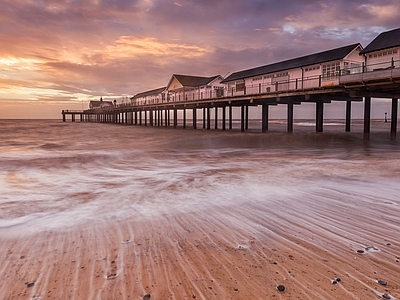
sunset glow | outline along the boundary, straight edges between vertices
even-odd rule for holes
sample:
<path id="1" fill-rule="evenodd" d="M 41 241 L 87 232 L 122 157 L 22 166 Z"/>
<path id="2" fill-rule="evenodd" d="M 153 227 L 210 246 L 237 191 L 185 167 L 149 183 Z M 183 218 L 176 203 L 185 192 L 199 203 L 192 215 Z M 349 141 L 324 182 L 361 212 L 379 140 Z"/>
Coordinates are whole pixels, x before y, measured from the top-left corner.
<path id="1" fill-rule="evenodd" d="M 357 42 L 365 46 L 381 31 L 400 27 L 398 2 L 394 0 L 353 2 L 345 1 L 316 1 L 240 1 L 169 1 L 153 0 L 122 1 L 100 0 L 70 1 L 7 1 L 0 2 L 0 118 L 58 118 L 60 109 L 77 109 L 86 108 L 88 101 L 102 96 L 110 100 L 166 85 L 172 73 L 210 76 L 245 69 Z M 57 107 L 51 114 L 47 106 Z"/>

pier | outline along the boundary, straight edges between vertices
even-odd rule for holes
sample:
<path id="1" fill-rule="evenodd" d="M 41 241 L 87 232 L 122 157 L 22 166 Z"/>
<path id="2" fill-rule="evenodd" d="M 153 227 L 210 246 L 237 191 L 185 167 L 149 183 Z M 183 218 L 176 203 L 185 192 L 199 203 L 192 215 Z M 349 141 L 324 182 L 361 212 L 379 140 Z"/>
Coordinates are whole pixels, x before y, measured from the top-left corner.
<path id="1" fill-rule="evenodd" d="M 392 102 L 390 139 L 396 139 L 397 129 L 398 107 L 400 76 L 400 68 L 388 70 L 368 73 L 340 76 L 338 85 L 329 87 L 323 86 L 308 89 L 280 91 L 271 93 L 256 93 L 233 96 L 217 97 L 202 99 L 136 105 L 132 104 L 118 104 L 112 107 L 84 110 L 80 111 L 68 110 L 62 110 L 63 122 L 67 120 L 68 115 L 73 122 L 78 121 L 83 122 L 92 122 L 146 126 L 165 126 L 178 127 L 178 111 L 181 111 L 182 128 L 190 128 L 197 129 L 198 114 L 202 114 L 202 128 L 210 131 L 213 120 L 213 129 L 231 130 L 233 117 L 232 107 L 240 108 L 240 130 L 245 132 L 248 128 L 249 116 L 249 107 L 260 107 L 262 119 L 260 132 L 267 132 L 270 115 L 269 106 L 283 105 L 287 106 L 287 133 L 293 133 L 293 119 L 295 107 L 304 103 L 315 103 L 315 133 L 323 132 L 323 123 L 325 106 L 333 101 L 346 101 L 345 126 L 345 132 L 351 132 L 351 114 L 352 102 L 364 102 L 364 131 L 363 136 L 364 140 L 369 140 L 371 128 L 371 98 L 390 98 Z M 187 112 L 192 111 L 192 124 L 188 124 Z M 210 115 L 212 109 L 215 116 Z"/>

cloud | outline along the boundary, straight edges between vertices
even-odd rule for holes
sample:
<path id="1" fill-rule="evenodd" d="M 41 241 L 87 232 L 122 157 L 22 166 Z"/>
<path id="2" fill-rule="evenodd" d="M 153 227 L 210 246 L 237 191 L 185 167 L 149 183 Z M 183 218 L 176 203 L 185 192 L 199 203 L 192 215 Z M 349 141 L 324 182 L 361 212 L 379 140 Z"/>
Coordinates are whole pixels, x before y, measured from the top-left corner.
<path id="1" fill-rule="evenodd" d="M 0 6 L 0 109 L 7 99 L 49 102 L 56 98 L 80 102 L 100 96 L 115 97 L 129 95 L 166 85 L 172 74 L 176 73 L 208 76 L 233 72 L 357 42 L 361 42 L 365 47 L 379 32 L 400 27 L 398 0 L 337 1 L 293 0 L 284 1 L 270 0 L 205 0 L 201 1 L 185 0 L 2 0 Z"/>

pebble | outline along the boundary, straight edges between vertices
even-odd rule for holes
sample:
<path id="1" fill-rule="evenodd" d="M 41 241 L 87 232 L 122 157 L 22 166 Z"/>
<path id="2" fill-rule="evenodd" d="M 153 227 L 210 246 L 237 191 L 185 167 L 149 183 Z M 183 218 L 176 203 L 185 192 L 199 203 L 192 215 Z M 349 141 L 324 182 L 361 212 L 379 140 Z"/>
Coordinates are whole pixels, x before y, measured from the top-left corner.
<path id="1" fill-rule="evenodd" d="M 286 290 L 285 286 L 283 285 L 278 285 L 277 287 L 278 291 L 283 292 Z"/>
<path id="2" fill-rule="evenodd" d="M 145 294 L 142 299 L 145 300 L 147 300 L 151 298 L 151 295 L 149 294 Z"/>
<path id="3" fill-rule="evenodd" d="M 361 253 L 360 254 L 364 253 L 364 250 L 357 250 L 357 253 Z"/>
<path id="4" fill-rule="evenodd" d="M 107 280 L 115 279 L 117 276 L 118 275 L 114 273 L 112 274 L 107 275 Z"/>
<path id="5" fill-rule="evenodd" d="M 243 245 L 238 245 L 237 248 L 239 250 L 247 250 L 247 246 Z"/>
<path id="6" fill-rule="evenodd" d="M 338 283 L 335 279 L 334 281 L 333 279 L 332 284 L 337 284 Z"/>
<path id="7" fill-rule="evenodd" d="M 379 279 L 378 282 L 380 284 L 384 286 L 387 286 L 388 285 L 387 281 Z"/>
<path id="8" fill-rule="evenodd" d="M 385 294 L 382 295 L 382 298 L 387 299 L 391 299 L 391 296 L 390 295 L 385 293 Z"/>
<path id="9" fill-rule="evenodd" d="M 379 249 L 377 247 L 373 246 L 368 246 L 364 248 L 366 249 L 365 250 L 369 251 L 370 250 L 379 251 Z"/>
<path id="10" fill-rule="evenodd" d="M 341 278 L 336 278 L 337 283 L 338 282 L 341 282 Z"/>
<path id="11" fill-rule="evenodd" d="M 25 284 L 27 287 L 31 287 L 34 286 L 34 282 L 25 282 Z"/>

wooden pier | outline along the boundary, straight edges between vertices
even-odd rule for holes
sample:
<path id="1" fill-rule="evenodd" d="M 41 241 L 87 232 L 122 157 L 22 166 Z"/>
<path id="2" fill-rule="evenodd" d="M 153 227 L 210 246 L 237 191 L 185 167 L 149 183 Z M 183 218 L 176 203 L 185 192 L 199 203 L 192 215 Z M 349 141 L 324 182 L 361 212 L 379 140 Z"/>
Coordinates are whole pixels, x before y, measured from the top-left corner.
<path id="1" fill-rule="evenodd" d="M 400 76 L 382 77 L 377 78 L 371 74 L 370 78 L 366 75 L 360 80 L 349 75 L 340 77 L 340 85 L 329 87 L 322 87 L 305 90 L 284 91 L 272 93 L 265 93 L 236 96 L 230 96 L 190 101 L 177 101 L 173 102 L 142 105 L 133 105 L 127 104 L 114 106 L 109 108 L 91 109 L 80 111 L 63 110 L 62 114 L 64 123 L 70 114 L 73 123 L 78 119 L 82 122 L 92 122 L 135 125 L 144 126 L 178 126 L 178 111 L 182 111 L 182 127 L 197 129 L 197 116 L 200 109 L 202 113 L 203 129 L 211 130 L 211 120 L 214 119 L 214 129 L 219 129 L 218 124 L 222 122 L 222 130 L 232 129 L 232 107 L 240 107 L 240 130 L 245 132 L 248 128 L 250 106 L 260 106 L 262 118 L 261 132 L 267 132 L 269 120 L 269 106 L 282 105 L 287 105 L 287 133 L 293 133 L 293 119 L 295 106 L 304 103 L 315 103 L 315 118 L 316 122 L 315 133 L 323 132 L 323 122 L 325 105 L 334 101 L 346 101 L 345 132 L 351 132 L 351 112 L 352 102 L 364 101 L 364 140 L 370 140 L 371 114 L 371 98 L 392 98 L 391 127 L 390 137 L 395 140 L 397 131 L 397 118 Z M 187 124 L 187 110 L 192 110 L 192 125 Z M 211 109 L 215 110 L 213 119 L 211 115 Z"/>

